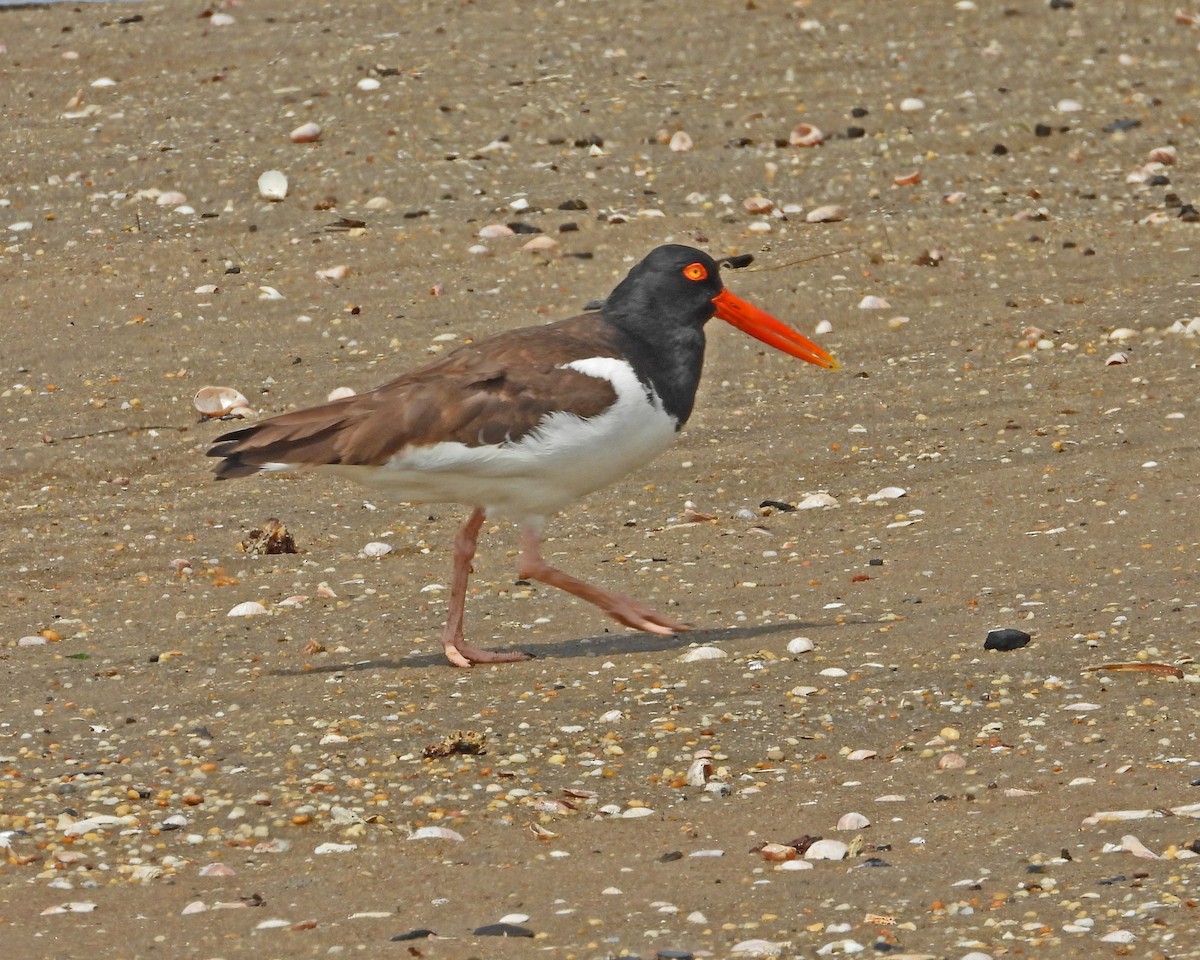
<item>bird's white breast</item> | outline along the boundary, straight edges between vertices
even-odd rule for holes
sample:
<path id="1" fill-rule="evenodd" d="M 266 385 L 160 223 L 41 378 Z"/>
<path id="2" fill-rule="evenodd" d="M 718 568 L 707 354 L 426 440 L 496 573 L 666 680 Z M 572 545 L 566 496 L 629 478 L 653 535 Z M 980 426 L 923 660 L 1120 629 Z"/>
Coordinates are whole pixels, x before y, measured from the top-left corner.
<path id="1" fill-rule="evenodd" d="M 617 396 L 613 404 L 597 416 L 585 419 L 564 410 L 547 415 L 533 430 L 516 441 L 473 447 L 453 441 L 405 449 L 381 467 L 335 466 L 324 468 L 415 502 L 453 502 L 479 506 L 522 522 L 550 515 L 578 497 L 601 488 L 652 459 L 670 445 L 677 432 L 677 421 L 665 412 L 659 399 L 647 390 L 626 360 L 597 356 L 570 362 L 566 367 L 610 382 Z"/>

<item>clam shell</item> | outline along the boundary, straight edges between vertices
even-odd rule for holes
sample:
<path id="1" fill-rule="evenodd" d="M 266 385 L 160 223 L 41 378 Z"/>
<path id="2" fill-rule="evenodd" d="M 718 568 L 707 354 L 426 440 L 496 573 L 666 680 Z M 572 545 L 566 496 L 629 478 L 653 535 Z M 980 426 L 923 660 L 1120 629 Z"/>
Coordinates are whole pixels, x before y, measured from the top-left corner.
<path id="1" fill-rule="evenodd" d="M 669 143 L 669 150 L 676 152 L 684 152 L 692 150 L 694 145 L 692 138 L 684 131 L 680 130 L 675 132 L 671 137 Z"/>
<path id="2" fill-rule="evenodd" d="M 812 860 L 845 860 L 849 853 L 849 846 L 842 841 L 830 839 L 823 839 L 817 841 L 810 846 L 805 853 L 805 859 Z"/>
<path id="3" fill-rule="evenodd" d="M 327 396 L 327 401 L 332 401 L 355 396 L 357 392 L 352 388 L 343 386 L 332 389 Z"/>
<path id="4" fill-rule="evenodd" d="M 297 127 L 290 132 L 289 137 L 294 143 L 309 143 L 317 141 L 322 135 L 322 128 L 316 122 L 307 122 Z"/>
<path id="5" fill-rule="evenodd" d="M 722 649 L 714 646 L 701 646 L 689 650 L 679 657 L 678 660 L 685 663 L 719 659 L 728 657 L 728 653 Z"/>
<path id="6" fill-rule="evenodd" d="M 408 838 L 408 840 L 424 840 L 428 839 L 445 840 L 460 842 L 464 842 L 464 837 L 455 831 L 448 828 L 433 826 L 424 826 L 413 831 Z"/>
<path id="7" fill-rule="evenodd" d="M 838 205 L 825 205 L 812 209 L 805 217 L 805 222 L 812 223 L 837 222 L 846 219 L 848 214 L 845 208 Z"/>
<path id="8" fill-rule="evenodd" d="M 808 637 L 801 636 L 794 638 L 788 642 L 786 649 L 789 654 L 797 655 L 814 650 L 814 642 Z"/>
<path id="9" fill-rule="evenodd" d="M 236 408 L 249 408 L 249 402 L 245 396 L 233 388 L 218 386 L 204 386 L 198 390 L 193 400 L 193 406 L 202 415 L 209 418 L 221 417 L 227 415 Z"/>
<path id="10" fill-rule="evenodd" d="M 863 829 L 870 826 L 870 820 L 861 814 L 856 812 L 844 814 L 838 821 L 836 828 L 839 831 L 854 831 Z"/>
<path id="11" fill-rule="evenodd" d="M 261 603 L 257 601 L 246 601 L 236 605 L 228 611 L 227 617 L 238 617 L 264 615 L 269 613 L 266 607 Z"/>

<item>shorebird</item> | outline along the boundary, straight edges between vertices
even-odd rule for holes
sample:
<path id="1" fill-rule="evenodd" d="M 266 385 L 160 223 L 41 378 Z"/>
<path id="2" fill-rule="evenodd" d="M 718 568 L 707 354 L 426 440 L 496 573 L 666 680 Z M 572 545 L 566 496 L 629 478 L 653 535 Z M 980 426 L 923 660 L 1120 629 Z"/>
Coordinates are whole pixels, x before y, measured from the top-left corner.
<path id="1" fill-rule="evenodd" d="M 525 652 L 483 650 L 464 639 L 464 603 L 479 533 L 487 515 L 505 516 L 523 527 L 517 574 L 577 595 L 628 627 L 663 636 L 688 628 L 630 597 L 581 580 L 547 564 L 539 547 L 544 520 L 573 501 L 644 465 L 670 445 L 691 415 L 703 364 L 706 322 L 715 316 L 784 353 L 830 370 L 840 366 L 829 353 L 777 319 L 724 289 L 718 261 L 697 248 L 673 244 L 658 247 L 635 265 L 597 310 L 546 325 L 509 330 L 471 343 L 368 392 L 279 415 L 218 437 L 207 455 L 220 458 L 214 472 L 221 481 L 265 471 L 308 469 L 347 477 L 410 502 L 461 503 L 473 509 L 454 539 L 449 611 L 441 639 L 446 659 L 457 667 L 528 659 Z M 726 265 L 743 266 L 749 257 L 725 260 Z"/>

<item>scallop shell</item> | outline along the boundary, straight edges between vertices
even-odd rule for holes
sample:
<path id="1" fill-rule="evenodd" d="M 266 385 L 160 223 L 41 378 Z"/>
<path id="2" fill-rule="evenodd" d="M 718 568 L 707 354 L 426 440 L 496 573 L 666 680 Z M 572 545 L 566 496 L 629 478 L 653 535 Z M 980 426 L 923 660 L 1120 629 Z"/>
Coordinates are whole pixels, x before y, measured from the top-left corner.
<path id="1" fill-rule="evenodd" d="M 812 651 L 815 647 L 813 642 L 809 637 L 799 636 L 788 642 L 786 649 L 789 654 L 796 655 Z"/>
<path id="2" fill-rule="evenodd" d="M 225 416 L 238 408 L 249 408 L 249 402 L 245 396 L 233 388 L 217 386 L 204 386 L 198 390 L 193 400 L 194 407 L 200 414 L 207 418 L 215 418 Z"/>
<path id="3" fill-rule="evenodd" d="M 728 653 L 722 649 L 714 646 L 701 646 L 689 650 L 679 657 L 678 660 L 685 663 L 719 659 L 728 657 Z"/>
<path id="4" fill-rule="evenodd" d="M 861 814 L 856 812 L 852 812 L 843 815 L 838 821 L 836 828 L 839 831 L 851 831 L 860 830 L 870 826 L 870 820 Z"/>
<path id="5" fill-rule="evenodd" d="M 260 175 L 257 182 L 259 193 L 262 198 L 273 201 L 281 201 L 287 196 L 289 183 L 287 177 L 283 172 L 276 170 L 268 170 Z"/>

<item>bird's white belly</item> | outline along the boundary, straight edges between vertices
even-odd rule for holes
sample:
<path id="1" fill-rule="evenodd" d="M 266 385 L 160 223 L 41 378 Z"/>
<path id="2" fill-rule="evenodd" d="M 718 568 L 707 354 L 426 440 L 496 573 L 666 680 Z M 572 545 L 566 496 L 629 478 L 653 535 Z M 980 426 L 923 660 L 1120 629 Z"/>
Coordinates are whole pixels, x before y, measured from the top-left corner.
<path id="1" fill-rule="evenodd" d="M 657 397 L 650 397 L 628 363 L 615 358 L 589 358 L 566 365 L 582 373 L 610 381 L 616 393 L 616 401 L 600 415 L 585 419 L 569 412 L 554 412 L 520 440 L 494 445 L 470 447 L 458 442 L 445 442 L 401 451 L 380 468 L 338 465 L 324 468 L 413 502 L 453 502 L 479 506 L 521 522 L 550 515 L 578 497 L 601 488 L 652 459 L 670 445 L 678 431 L 676 421 L 664 411 Z"/>

